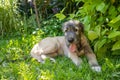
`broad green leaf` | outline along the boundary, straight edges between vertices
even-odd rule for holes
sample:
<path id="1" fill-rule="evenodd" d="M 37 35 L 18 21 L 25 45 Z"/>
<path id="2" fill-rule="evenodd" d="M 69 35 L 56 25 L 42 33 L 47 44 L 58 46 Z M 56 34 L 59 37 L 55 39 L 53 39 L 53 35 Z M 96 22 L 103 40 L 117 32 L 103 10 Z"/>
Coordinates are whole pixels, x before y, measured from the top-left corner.
<path id="1" fill-rule="evenodd" d="M 102 39 L 99 43 L 98 46 L 98 50 L 108 41 L 106 39 Z"/>
<path id="2" fill-rule="evenodd" d="M 104 2 L 100 3 L 96 8 L 96 10 L 101 12 L 104 13 L 105 11 L 104 12 L 105 4 Z"/>
<path id="3" fill-rule="evenodd" d="M 58 20 L 62 20 L 67 17 L 62 13 L 58 13 L 54 15 L 56 16 L 56 18 L 60 19 Z"/>
<path id="4" fill-rule="evenodd" d="M 96 28 L 94 29 L 98 36 L 100 36 L 101 28 L 101 27 L 102 26 L 98 25 L 94 27 Z"/>
<path id="5" fill-rule="evenodd" d="M 111 32 L 108 37 L 109 38 L 113 38 L 119 36 L 120 36 L 120 31 L 113 31 L 115 32 Z"/>
<path id="6" fill-rule="evenodd" d="M 95 51 L 99 50 L 107 41 L 107 39 L 103 39 L 98 41 L 97 41 L 94 47 Z"/>
<path id="7" fill-rule="evenodd" d="M 109 9 L 108 13 L 109 15 L 113 15 L 113 14 L 116 10 L 115 11 L 115 6 L 110 6 Z"/>
<path id="8" fill-rule="evenodd" d="M 88 38 L 92 41 L 96 39 L 97 37 L 98 39 L 98 34 L 97 36 L 96 32 L 92 31 L 89 31 L 88 34 Z"/>
<path id="9" fill-rule="evenodd" d="M 98 51 L 98 45 L 100 41 L 97 41 L 94 46 L 94 50 L 95 52 Z"/>
<path id="10" fill-rule="evenodd" d="M 84 22 L 82 23 L 86 24 L 89 24 L 91 20 L 91 16 L 85 16 L 84 18 Z"/>
<path id="11" fill-rule="evenodd" d="M 69 19 L 73 19 L 75 16 L 75 14 L 69 14 Z"/>
<path id="12" fill-rule="evenodd" d="M 113 45 L 112 50 L 115 50 L 120 49 L 120 40 L 118 41 Z"/>
<path id="13" fill-rule="evenodd" d="M 84 30 L 88 32 L 90 29 L 90 23 L 89 25 L 85 24 L 84 23 L 85 28 L 84 26 Z"/>
<path id="14" fill-rule="evenodd" d="M 98 50 L 96 51 L 97 55 L 97 57 L 102 58 L 104 58 L 107 53 L 107 46 L 104 46 L 102 47 Z"/>

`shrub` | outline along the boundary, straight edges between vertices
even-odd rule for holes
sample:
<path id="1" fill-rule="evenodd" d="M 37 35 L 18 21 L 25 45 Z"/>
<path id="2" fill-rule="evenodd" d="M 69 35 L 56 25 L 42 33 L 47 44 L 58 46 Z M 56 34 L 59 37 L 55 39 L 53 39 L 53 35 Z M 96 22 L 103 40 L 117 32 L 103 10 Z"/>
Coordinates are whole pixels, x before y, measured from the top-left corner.
<path id="1" fill-rule="evenodd" d="M 120 1 L 116 0 L 110 0 L 112 1 L 104 0 L 106 1 L 100 0 L 99 1 L 97 0 L 93 1 L 89 0 L 75 0 L 74 2 L 78 3 L 76 5 L 81 3 L 83 4 L 81 8 L 80 6 L 79 9 L 76 13 L 68 14 L 71 15 L 67 18 L 70 19 L 77 19 L 84 23 L 85 27 L 85 32 L 93 47 L 95 52 L 97 53 L 98 57 L 102 57 L 106 55 L 120 55 L 120 23 L 119 25 L 120 21 L 120 5 L 119 7 Z M 61 13 L 55 14 L 58 16 L 55 16 L 61 20 L 63 18 L 59 18 L 60 15 L 61 17 L 65 14 L 63 14 L 64 11 L 61 12 Z M 64 16 L 63 20 L 65 18 Z"/>
<path id="2" fill-rule="evenodd" d="M 18 23 L 18 19 L 16 18 L 17 16 L 16 17 L 16 12 L 14 11 L 16 7 L 12 0 L 6 0 L 2 1 L 2 0 L 0 2 L 0 16 L 1 14 L 0 19 L 0 36 L 2 33 L 2 35 L 6 33 L 6 32 L 9 33 L 7 32 L 12 32 L 13 30 L 17 30 L 17 26 L 20 25 Z"/>

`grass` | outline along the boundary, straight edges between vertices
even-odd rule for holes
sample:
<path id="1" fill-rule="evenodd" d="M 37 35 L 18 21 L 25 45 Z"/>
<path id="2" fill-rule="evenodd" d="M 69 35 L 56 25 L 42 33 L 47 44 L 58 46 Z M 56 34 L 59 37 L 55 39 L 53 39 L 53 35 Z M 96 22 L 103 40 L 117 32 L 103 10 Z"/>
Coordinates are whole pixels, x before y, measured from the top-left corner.
<path id="1" fill-rule="evenodd" d="M 49 62 L 51 61 L 47 59 L 45 64 L 42 64 L 36 61 L 35 59 L 31 58 L 30 54 L 29 54 L 31 49 L 35 43 L 39 42 L 42 38 L 49 36 L 54 36 L 63 34 L 62 33 L 62 31 L 60 31 L 61 27 L 61 21 L 55 20 L 52 19 L 47 21 L 43 21 L 41 24 L 41 27 L 45 26 L 42 29 L 42 31 L 38 29 L 35 30 L 36 26 L 36 24 L 34 16 L 29 18 L 27 21 L 24 17 L 22 22 L 18 17 L 17 19 L 13 9 L 14 8 L 11 3 L 8 2 L 11 1 L 17 1 L 15 0 L 6 0 L 1 2 L 0 3 L 0 14 L 3 16 L 0 16 L 0 80 L 120 80 L 120 56 L 114 57 L 116 56 L 110 56 L 102 59 L 98 59 L 98 61 L 102 68 L 102 72 L 97 73 L 91 70 L 87 62 L 87 60 L 86 58 L 82 56 L 83 62 L 83 64 L 81 64 L 82 68 L 80 67 L 75 66 L 72 61 L 68 58 L 63 56 L 64 57 L 59 56 L 54 59 L 56 59 L 56 63 Z M 2 2 L 4 2 L 4 6 L 3 4 Z M 32 33 L 33 31 L 33 35 Z"/>
<path id="2" fill-rule="evenodd" d="M 15 37 L 9 36 L 0 40 L 0 79 L 3 80 L 119 80 L 120 78 L 120 60 L 119 56 L 117 57 L 100 59 L 98 60 L 100 64 L 102 67 L 102 72 L 100 72 L 98 73 L 91 70 L 87 62 L 87 60 L 84 56 L 82 57 L 83 61 L 82 68 L 80 67 L 75 66 L 72 61 L 68 58 L 63 56 L 62 57 L 60 56 L 56 57 L 56 63 L 53 63 L 48 59 L 45 64 L 42 64 L 38 62 L 34 59 L 30 57 L 30 53 L 29 55 L 31 49 L 35 43 L 42 39 L 43 38 L 39 35 L 43 34 L 42 32 L 38 30 L 36 33 L 37 34 L 30 34 L 28 35 L 24 33 L 24 35 Z"/>

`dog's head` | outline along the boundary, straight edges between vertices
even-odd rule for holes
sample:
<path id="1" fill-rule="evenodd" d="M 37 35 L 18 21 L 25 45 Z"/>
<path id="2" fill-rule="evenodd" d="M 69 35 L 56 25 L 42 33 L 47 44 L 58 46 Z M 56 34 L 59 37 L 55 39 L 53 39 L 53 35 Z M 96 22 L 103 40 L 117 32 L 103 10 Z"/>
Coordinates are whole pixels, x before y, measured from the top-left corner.
<path id="1" fill-rule="evenodd" d="M 63 30 L 65 37 L 66 43 L 69 48 L 73 49 L 77 49 L 75 48 L 78 47 L 80 44 L 81 39 L 81 35 L 83 32 L 83 24 L 76 20 L 70 20 L 66 22 L 63 24 Z M 73 51 L 74 51 L 75 50 L 73 50 Z"/>

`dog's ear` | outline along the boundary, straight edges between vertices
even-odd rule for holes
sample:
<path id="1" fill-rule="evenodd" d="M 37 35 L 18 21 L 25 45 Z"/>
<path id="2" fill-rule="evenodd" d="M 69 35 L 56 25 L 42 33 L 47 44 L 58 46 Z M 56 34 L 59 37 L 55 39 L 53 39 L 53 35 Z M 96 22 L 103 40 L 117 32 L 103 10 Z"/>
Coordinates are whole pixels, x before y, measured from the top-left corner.
<path id="1" fill-rule="evenodd" d="M 84 32 L 84 25 L 81 23 L 79 23 L 81 22 L 77 20 L 73 20 L 76 26 L 77 25 L 81 31 L 82 32 Z"/>
<path id="2" fill-rule="evenodd" d="M 82 33 L 83 31 L 84 33 L 84 25 L 83 24 L 79 22 L 78 26 L 80 27 Z"/>
<path id="3" fill-rule="evenodd" d="M 65 24 L 64 22 L 62 25 L 62 30 L 64 33 L 64 28 Z"/>
<path id="4" fill-rule="evenodd" d="M 64 33 L 66 28 L 64 27 L 69 23 L 67 22 L 66 22 L 62 24 L 62 30 Z"/>

